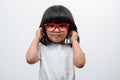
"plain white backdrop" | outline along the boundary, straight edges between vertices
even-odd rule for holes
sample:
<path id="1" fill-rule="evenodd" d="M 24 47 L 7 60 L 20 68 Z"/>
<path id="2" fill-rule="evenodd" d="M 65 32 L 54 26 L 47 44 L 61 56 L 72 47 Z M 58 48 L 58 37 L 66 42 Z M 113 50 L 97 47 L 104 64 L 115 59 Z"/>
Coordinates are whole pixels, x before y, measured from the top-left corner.
<path id="1" fill-rule="evenodd" d="M 76 69 L 76 80 L 120 80 L 120 64 L 119 60 L 120 54 L 120 1 L 118 0 L 0 0 L 0 80 L 38 80 L 39 64 L 40 63 L 38 63 L 31 65 L 27 64 L 26 62 L 25 55 L 26 57 L 26 52 L 29 46 L 35 35 L 35 32 L 39 25 L 43 14 L 46 9 L 50 6 L 52 5 L 59 4 L 66 6 L 72 13 L 76 24 L 77 25 L 80 37 L 80 43 L 81 47 L 85 53 L 86 55 L 86 64 L 84 68 L 80 69 Z"/>

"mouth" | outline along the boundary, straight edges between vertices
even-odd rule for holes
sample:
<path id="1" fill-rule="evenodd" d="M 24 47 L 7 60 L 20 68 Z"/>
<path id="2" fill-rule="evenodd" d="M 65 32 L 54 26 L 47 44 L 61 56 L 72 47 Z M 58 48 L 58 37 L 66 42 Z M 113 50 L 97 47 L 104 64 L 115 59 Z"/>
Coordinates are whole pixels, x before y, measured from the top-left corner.
<path id="1" fill-rule="evenodd" d="M 61 35 L 53 35 L 53 37 L 57 38 L 61 37 Z"/>

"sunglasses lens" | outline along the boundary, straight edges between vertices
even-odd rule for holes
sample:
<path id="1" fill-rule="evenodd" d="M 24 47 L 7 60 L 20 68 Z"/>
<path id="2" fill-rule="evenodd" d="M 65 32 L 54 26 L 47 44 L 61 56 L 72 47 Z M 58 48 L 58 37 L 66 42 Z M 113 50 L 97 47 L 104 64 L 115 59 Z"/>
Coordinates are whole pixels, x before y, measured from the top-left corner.
<path id="1" fill-rule="evenodd" d="M 66 23 L 62 23 L 59 25 L 59 29 L 62 31 L 66 31 L 68 27 L 68 24 Z"/>
<path id="2" fill-rule="evenodd" d="M 46 29 L 49 31 L 53 31 L 55 27 L 53 23 L 48 23 L 46 24 L 45 25 Z"/>

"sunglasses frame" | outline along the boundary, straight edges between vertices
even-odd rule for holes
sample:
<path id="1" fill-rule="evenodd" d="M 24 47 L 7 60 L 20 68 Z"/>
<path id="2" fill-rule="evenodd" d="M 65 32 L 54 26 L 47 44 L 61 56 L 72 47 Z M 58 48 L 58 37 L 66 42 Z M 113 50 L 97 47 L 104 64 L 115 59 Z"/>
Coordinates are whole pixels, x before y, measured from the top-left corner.
<path id="1" fill-rule="evenodd" d="M 55 31 L 55 30 L 57 27 L 60 32 L 65 32 L 61 30 L 60 27 L 61 24 L 66 24 L 67 26 L 65 27 L 67 27 L 65 31 L 67 31 L 69 27 L 70 24 L 68 23 L 58 23 L 60 24 L 52 23 L 45 23 L 44 26 L 45 27 L 47 31 L 51 32 Z M 48 24 L 53 24 L 54 25 L 54 29 L 52 30 L 48 30 L 47 27 Z"/>

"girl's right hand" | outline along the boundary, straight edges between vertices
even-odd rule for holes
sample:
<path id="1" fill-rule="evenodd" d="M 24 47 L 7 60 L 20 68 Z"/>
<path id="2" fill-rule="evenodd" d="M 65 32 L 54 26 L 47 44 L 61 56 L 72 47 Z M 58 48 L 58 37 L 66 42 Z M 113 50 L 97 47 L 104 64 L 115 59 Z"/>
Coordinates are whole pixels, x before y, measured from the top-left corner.
<path id="1" fill-rule="evenodd" d="M 36 32 L 36 38 L 40 40 L 42 39 L 44 35 L 43 32 L 42 28 L 39 28 Z"/>

